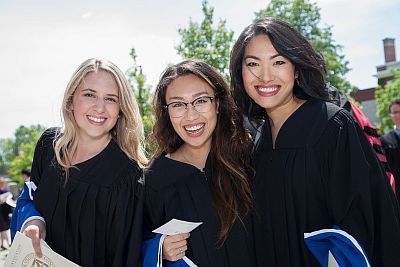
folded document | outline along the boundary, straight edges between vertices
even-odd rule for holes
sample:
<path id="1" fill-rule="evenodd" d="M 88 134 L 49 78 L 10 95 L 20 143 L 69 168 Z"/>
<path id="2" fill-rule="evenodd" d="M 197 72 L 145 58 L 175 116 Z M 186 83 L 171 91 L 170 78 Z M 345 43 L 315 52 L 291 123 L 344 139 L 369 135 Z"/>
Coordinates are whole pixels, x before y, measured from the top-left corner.
<path id="1" fill-rule="evenodd" d="M 4 266 L 9 267 L 32 266 L 54 267 L 58 266 L 69 267 L 79 267 L 79 266 L 53 251 L 51 249 L 42 239 L 41 242 L 41 247 L 43 255 L 41 258 L 36 257 L 33 248 L 31 239 L 25 236 L 19 232 L 17 232 L 13 241 L 11 248 L 7 257 L 5 261 Z"/>

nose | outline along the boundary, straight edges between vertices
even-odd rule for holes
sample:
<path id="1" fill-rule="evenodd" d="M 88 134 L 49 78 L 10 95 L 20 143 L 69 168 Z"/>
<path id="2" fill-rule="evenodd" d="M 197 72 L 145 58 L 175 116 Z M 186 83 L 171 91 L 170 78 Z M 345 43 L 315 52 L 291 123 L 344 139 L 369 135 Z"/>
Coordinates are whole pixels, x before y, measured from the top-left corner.
<path id="1" fill-rule="evenodd" d="M 193 105 L 192 104 L 188 104 L 187 109 L 185 113 L 185 118 L 188 120 L 193 120 L 197 118 L 198 118 L 199 114 L 195 109 Z"/>
<path id="2" fill-rule="evenodd" d="M 100 113 L 104 112 L 105 108 L 105 103 L 104 99 L 100 98 L 98 98 L 97 100 L 96 98 L 95 106 L 95 110 L 99 113 Z"/>
<path id="3" fill-rule="evenodd" d="M 265 82 L 268 82 L 274 79 L 274 74 L 271 66 L 270 66 L 266 64 L 266 65 L 261 66 L 261 72 L 259 76 L 259 80 L 260 79 Z"/>

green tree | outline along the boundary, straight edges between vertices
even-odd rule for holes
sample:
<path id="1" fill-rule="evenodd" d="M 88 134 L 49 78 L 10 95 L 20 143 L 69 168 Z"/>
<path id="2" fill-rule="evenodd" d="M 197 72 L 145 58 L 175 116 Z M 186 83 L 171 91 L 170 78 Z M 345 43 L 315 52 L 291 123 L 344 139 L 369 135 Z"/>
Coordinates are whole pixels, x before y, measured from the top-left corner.
<path id="1" fill-rule="evenodd" d="M 380 129 L 380 133 L 382 134 L 392 129 L 393 129 L 393 123 L 390 117 L 388 107 L 391 102 L 396 99 L 400 99 L 400 67 L 399 69 L 393 70 L 394 80 L 387 84 L 383 88 L 382 86 L 378 86 L 375 91 L 375 95 L 377 106 L 377 116 L 381 122 Z"/>
<path id="2" fill-rule="evenodd" d="M 20 174 L 21 170 L 28 168 L 31 168 L 35 146 L 42 133 L 45 129 L 45 127 L 38 125 L 33 125 L 28 127 L 24 126 L 18 127 L 14 134 L 15 138 L 12 140 L 8 140 L 5 144 L 5 149 L 1 151 L 7 159 L 7 171 L 10 175 L 12 179 L 21 185 L 22 181 Z"/>
<path id="3" fill-rule="evenodd" d="M 4 174 L 8 173 L 8 170 L 10 166 L 11 161 L 15 158 L 14 147 L 14 141 L 11 137 L 6 139 L 0 139 L 0 174 Z"/>
<path id="4" fill-rule="evenodd" d="M 330 83 L 341 91 L 348 93 L 356 88 L 349 83 L 345 77 L 349 70 L 348 63 L 342 53 L 342 46 L 335 43 L 332 35 L 331 26 L 320 27 L 320 23 L 321 19 L 320 10 L 316 3 L 313 3 L 307 0 L 271 0 L 267 7 L 255 13 L 256 19 L 269 16 L 279 18 L 286 21 L 292 25 L 304 35 L 324 57 L 327 64 L 328 70 L 327 78 Z"/>
<path id="5" fill-rule="evenodd" d="M 202 1 L 202 10 L 204 15 L 204 19 L 200 24 L 192 21 L 191 17 L 188 28 L 180 28 L 178 31 L 181 37 L 181 43 L 176 48 L 179 55 L 186 59 L 201 59 L 213 66 L 223 74 L 227 79 L 229 75 L 228 65 L 230 52 L 233 41 L 233 31 L 227 29 L 225 20 L 220 19 L 217 25 L 215 27 L 213 21 L 214 8 L 209 6 L 207 1 Z"/>
<path id="6" fill-rule="evenodd" d="M 152 116 L 152 96 L 151 87 L 148 85 L 146 85 L 146 77 L 143 73 L 142 67 L 137 62 L 137 56 L 136 52 L 134 48 L 132 48 L 130 54 L 133 61 L 133 66 L 128 69 L 127 74 L 129 80 L 133 88 L 134 94 L 139 107 L 140 113 L 141 114 L 144 126 L 145 137 L 147 141 L 151 133 L 153 125 Z M 147 153 L 150 154 L 154 151 L 154 146 L 146 142 Z"/>
<path id="7" fill-rule="evenodd" d="M 40 135 L 38 135 L 35 141 L 36 142 L 28 143 L 24 143 L 20 145 L 19 149 L 20 151 L 18 155 L 12 161 L 10 165 L 9 171 L 8 171 L 12 179 L 16 182 L 17 182 L 21 187 L 23 182 L 21 177 L 20 176 L 20 172 L 25 169 L 30 169 L 32 165 L 33 157 L 36 144 L 37 140 L 39 139 Z"/>
<path id="8" fill-rule="evenodd" d="M 14 155 L 16 156 L 19 154 L 20 150 L 22 144 L 35 142 L 34 143 L 35 145 L 37 140 L 36 138 L 38 134 L 40 135 L 45 129 L 45 127 L 41 125 L 32 125 L 28 127 L 21 125 L 15 132 L 15 140 L 13 146 Z"/>

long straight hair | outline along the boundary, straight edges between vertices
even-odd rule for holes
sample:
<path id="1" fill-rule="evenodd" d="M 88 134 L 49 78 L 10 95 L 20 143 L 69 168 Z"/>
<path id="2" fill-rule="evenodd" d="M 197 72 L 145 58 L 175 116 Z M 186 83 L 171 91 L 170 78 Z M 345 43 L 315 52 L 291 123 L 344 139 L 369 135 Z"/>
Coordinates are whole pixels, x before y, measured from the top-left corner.
<path id="1" fill-rule="evenodd" d="M 174 130 L 167 111 L 164 107 L 166 103 L 166 92 L 170 84 L 179 77 L 193 75 L 207 83 L 214 91 L 218 105 L 218 115 L 216 127 L 212 135 L 211 149 L 209 154 L 212 164 L 212 169 L 211 190 L 214 204 L 220 224 L 218 243 L 222 245 L 236 220 L 242 221 L 243 217 L 253 210 L 253 201 L 251 193 L 249 174 L 252 170 L 250 156 L 251 141 L 243 126 L 243 118 L 239 113 L 227 84 L 222 76 L 211 66 L 201 61 L 188 60 L 167 68 L 161 77 L 156 89 L 154 99 L 155 123 L 153 128 L 152 137 L 158 144 L 155 157 L 165 154 L 175 152 L 184 142 Z"/>
<path id="2" fill-rule="evenodd" d="M 56 136 L 54 145 L 56 158 L 58 162 L 66 172 L 68 178 L 68 170 L 72 167 L 71 160 L 77 148 L 77 142 L 78 126 L 72 112 L 72 108 L 73 96 L 77 88 L 87 74 L 91 72 L 97 72 L 101 70 L 106 71 L 113 76 L 118 86 L 118 90 L 120 110 L 119 117 L 115 125 L 110 132 L 111 136 L 122 150 L 130 159 L 135 161 L 141 166 L 147 165 L 147 159 L 145 155 L 143 147 L 144 137 L 143 124 L 136 101 L 128 81 L 120 69 L 110 61 L 94 59 L 88 59 L 82 63 L 74 73 L 68 84 L 64 94 L 61 111 L 63 122 L 63 126 Z"/>

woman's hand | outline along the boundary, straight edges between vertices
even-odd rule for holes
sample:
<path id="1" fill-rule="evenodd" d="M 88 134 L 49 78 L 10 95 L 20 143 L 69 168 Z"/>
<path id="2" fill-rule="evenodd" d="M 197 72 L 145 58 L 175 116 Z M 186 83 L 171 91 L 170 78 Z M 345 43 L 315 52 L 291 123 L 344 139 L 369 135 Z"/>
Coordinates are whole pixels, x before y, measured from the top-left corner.
<path id="1" fill-rule="evenodd" d="M 40 239 L 45 239 L 46 234 L 46 230 L 45 223 L 42 221 L 37 219 L 33 219 L 25 224 L 23 229 L 21 229 L 22 233 L 23 234 L 28 237 L 32 239 L 32 245 L 34 250 L 37 257 L 42 257 L 42 253 L 40 243 Z"/>
<path id="2" fill-rule="evenodd" d="M 166 237 L 164 240 L 163 245 L 163 258 L 169 261 L 176 261 L 180 259 L 185 256 L 185 253 L 187 249 L 187 238 L 189 238 L 190 234 L 188 233 L 181 233 L 183 234 L 178 234 Z"/>

